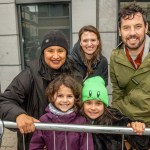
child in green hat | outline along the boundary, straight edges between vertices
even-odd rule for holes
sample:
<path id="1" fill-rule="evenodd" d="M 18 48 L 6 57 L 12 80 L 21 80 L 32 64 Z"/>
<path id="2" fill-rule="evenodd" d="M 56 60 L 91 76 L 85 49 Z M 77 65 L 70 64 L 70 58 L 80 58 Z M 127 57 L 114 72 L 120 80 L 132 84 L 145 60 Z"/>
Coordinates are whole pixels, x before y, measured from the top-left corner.
<path id="1" fill-rule="evenodd" d="M 83 85 L 82 92 L 82 100 L 83 104 L 82 108 L 82 112 L 87 119 L 91 124 L 98 125 L 120 126 L 125 126 L 132 127 L 133 131 L 138 135 L 125 135 L 125 139 L 127 139 L 132 146 L 132 147 L 138 149 L 136 150 L 140 150 L 143 149 L 144 143 L 146 147 L 150 141 L 146 139 L 149 136 L 138 136 L 143 134 L 145 128 L 145 124 L 137 121 L 133 122 L 132 121 L 117 110 L 108 106 L 109 99 L 107 91 L 104 80 L 99 76 L 97 76 L 90 78 L 86 79 Z M 93 138 L 94 142 L 95 150 L 101 150 L 99 149 L 106 150 L 121 150 L 122 148 L 122 136 L 118 134 L 108 134 L 96 133 L 98 134 L 93 134 Z"/>

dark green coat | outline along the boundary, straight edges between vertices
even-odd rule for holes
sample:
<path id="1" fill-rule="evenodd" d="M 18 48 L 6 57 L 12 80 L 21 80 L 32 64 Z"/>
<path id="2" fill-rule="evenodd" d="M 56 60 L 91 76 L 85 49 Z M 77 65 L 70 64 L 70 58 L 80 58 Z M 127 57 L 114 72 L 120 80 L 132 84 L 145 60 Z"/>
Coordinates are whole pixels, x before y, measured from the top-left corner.
<path id="1" fill-rule="evenodd" d="M 135 70 L 127 58 L 123 49 L 114 49 L 112 52 L 110 60 L 110 76 L 113 88 L 112 95 L 112 105 L 115 109 L 116 108 L 126 116 L 127 116 L 132 120 L 139 120 L 145 122 L 148 127 L 150 127 L 150 52 L 148 52 L 148 54 L 145 58 L 140 66 L 137 70 Z M 133 84 L 138 84 L 128 92 L 126 88 L 130 79 L 133 79 L 131 78 L 135 79 Z M 150 40 L 148 37 L 147 47 L 145 44 L 145 49 L 146 47 L 150 49 Z M 138 78 L 140 77 L 141 79 Z"/>

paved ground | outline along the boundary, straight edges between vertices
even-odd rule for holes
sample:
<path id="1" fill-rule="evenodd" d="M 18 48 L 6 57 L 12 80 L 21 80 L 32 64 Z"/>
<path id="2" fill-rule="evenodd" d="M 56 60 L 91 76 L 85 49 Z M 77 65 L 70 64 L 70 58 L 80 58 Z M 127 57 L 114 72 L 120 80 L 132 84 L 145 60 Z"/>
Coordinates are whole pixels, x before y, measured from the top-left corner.
<path id="1" fill-rule="evenodd" d="M 2 145 L 0 149 L 1 150 L 17 150 L 17 137 L 16 132 L 13 132 L 5 128 L 4 130 L 4 134 L 2 140 Z"/>

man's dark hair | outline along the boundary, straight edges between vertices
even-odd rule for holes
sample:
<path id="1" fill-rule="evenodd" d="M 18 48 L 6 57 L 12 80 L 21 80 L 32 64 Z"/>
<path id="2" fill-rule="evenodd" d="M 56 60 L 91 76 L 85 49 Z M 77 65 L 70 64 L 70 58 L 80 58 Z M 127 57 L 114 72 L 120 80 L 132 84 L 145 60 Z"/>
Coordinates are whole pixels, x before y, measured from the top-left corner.
<path id="1" fill-rule="evenodd" d="M 147 22 L 146 13 L 141 7 L 135 4 L 135 3 L 136 2 L 132 3 L 129 5 L 123 8 L 119 11 L 118 18 L 119 27 L 121 27 L 121 19 L 126 19 L 124 20 L 129 19 L 130 19 L 130 20 L 134 18 L 135 14 L 140 13 L 142 14 L 143 19 L 145 26 Z"/>

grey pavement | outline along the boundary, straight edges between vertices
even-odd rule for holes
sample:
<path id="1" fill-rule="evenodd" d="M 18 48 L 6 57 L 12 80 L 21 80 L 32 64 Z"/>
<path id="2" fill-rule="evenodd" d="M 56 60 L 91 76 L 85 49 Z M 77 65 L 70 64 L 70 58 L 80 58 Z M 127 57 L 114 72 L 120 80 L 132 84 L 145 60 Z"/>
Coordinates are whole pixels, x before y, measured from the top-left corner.
<path id="1" fill-rule="evenodd" d="M 11 131 L 5 128 L 4 127 L 4 132 L 2 140 L 2 144 L 0 150 L 17 150 L 17 136 L 16 132 Z"/>

